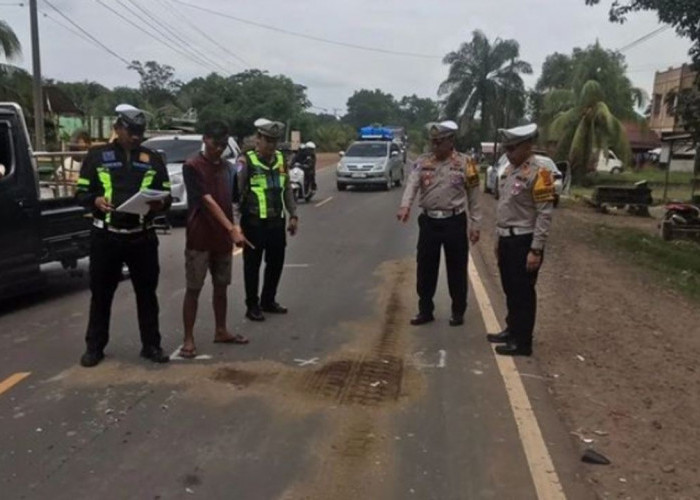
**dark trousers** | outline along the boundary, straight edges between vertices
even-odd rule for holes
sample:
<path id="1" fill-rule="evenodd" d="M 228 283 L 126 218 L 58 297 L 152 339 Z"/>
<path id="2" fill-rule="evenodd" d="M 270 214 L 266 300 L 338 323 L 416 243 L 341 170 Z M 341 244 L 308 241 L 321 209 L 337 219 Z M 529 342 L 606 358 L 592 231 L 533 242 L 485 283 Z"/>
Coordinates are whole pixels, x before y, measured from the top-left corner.
<path id="1" fill-rule="evenodd" d="M 465 314 L 467 302 L 467 278 L 468 246 L 466 214 L 462 213 L 458 215 L 444 219 L 433 219 L 422 213 L 418 218 L 419 226 L 419 237 L 417 251 L 417 291 L 419 298 L 419 313 L 426 315 L 432 315 L 434 308 L 433 299 L 437 285 L 440 262 L 441 248 L 444 247 L 449 291 L 452 302 L 452 314 L 457 317 Z"/>
<path id="2" fill-rule="evenodd" d="M 274 303 L 284 264 L 286 245 L 285 220 L 274 221 L 266 220 L 259 220 L 254 223 L 243 222 L 242 227 L 245 235 L 255 248 L 253 249 L 246 245 L 243 251 L 244 267 L 244 278 L 246 294 L 246 304 L 248 308 L 260 305 L 270 305 Z M 258 296 L 259 288 L 260 268 L 264 256 L 265 262 L 264 280 L 261 297 Z"/>
<path id="3" fill-rule="evenodd" d="M 89 321 L 86 336 L 87 350 L 94 352 L 102 352 L 109 341 L 109 327 L 113 297 L 122 275 L 122 267 L 124 263 L 128 266 L 132 283 L 136 297 L 138 319 L 141 341 L 144 348 L 153 347 L 160 347 L 161 337 L 159 330 L 159 307 L 156 291 L 159 277 L 158 240 L 154 231 L 128 235 L 116 234 L 101 230 L 94 230 L 91 241 L 89 270 L 90 274 L 91 301 Z"/>
<path id="4" fill-rule="evenodd" d="M 512 338 L 518 346 L 531 347 L 536 314 L 537 300 L 535 287 L 539 270 L 528 272 L 526 267 L 527 257 L 532 241 L 532 235 L 523 235 L 519 236 L 500 237 L 498 243 L 498 262 L 502 286 L 506 296 L 507 310 L 506 324 Z"/>

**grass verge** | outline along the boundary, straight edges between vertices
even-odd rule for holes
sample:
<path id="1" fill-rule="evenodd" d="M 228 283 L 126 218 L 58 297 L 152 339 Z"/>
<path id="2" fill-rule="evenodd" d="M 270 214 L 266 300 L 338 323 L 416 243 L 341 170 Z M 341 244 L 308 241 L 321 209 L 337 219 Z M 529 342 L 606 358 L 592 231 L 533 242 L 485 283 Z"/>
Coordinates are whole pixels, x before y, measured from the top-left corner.
<path id="1" fill-rule="evenodd" d="M 598 243 L 605 247 L 622 252 L 629 256 L 634 263 L 654 272 L 667 284 L 693 300 L 700 301 L 700 245 L 690 241 L 677 240 L 666 242 L 641 230 L 630 228 L 615 228 L 601 224 L 594 227 Z"/>

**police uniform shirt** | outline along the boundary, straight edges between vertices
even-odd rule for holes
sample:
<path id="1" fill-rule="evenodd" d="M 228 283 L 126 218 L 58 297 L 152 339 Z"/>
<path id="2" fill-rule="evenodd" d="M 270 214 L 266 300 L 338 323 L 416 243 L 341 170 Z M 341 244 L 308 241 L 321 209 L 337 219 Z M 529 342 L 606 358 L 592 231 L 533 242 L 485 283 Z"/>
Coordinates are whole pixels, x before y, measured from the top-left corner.
<path id="1" fill-rule="evenodd" d="M 554 184 L 551 171 L 534 156 L 518 167 L 509 164 L 499 179 L 499 200 L 497 210 L 497 226 L 501 228 L 517 228 L 534 231 L 533 242 L 530 248 L 537 249 L 544 248 L 549 232 L 554 198 Z"/>
<path id="2" fill-rule="evenodd" d="M 91 209 L 94 218 L 117 228 L 130 229 L 146 224 L 152 220 L 155 215 L 151 212 L 144 217 L 138 215 L 116 211 L 105 214 L 94 206 L 95 198 L 106 196 L 112 205 L 117 208 L 140 190 L 151 189 L 170 192 L 169 176 L 160 154 L 141 146 L 126 152 L 116 140 L 106 145 L 94 147 L 90 149 L 82 164 L 76 191 L 77 200 L 82 205 Z M 169 197 L 164 208 L 168 208 L 170 201 Z"/>
<path id="3" fill-rule="evenodd" d="M 478 229 L 481 219 L 481 214 L 478 201 L 479 193 L 479 180 L 477 167 L 471 159 L 463 154 L 454 151 L 449 158 L 439 162 L 432 153 L 421 155 L 416 161 L 409 176 L 400 207 L 406 208 L 411 206 L 416 196 L 419 195 L 419 206 L 425 210 L 436 210 L 447 211 L 467 208 L 470 221 L 470 226 L 474 229 Z"/>

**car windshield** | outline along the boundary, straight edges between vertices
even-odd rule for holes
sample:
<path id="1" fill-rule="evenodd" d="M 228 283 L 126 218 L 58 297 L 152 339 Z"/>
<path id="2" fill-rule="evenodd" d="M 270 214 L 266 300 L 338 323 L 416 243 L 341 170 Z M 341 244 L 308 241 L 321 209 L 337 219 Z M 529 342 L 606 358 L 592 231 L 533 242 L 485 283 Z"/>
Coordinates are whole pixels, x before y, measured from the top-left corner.
<path id="1" fill-rule="evenodd" d="M 346 156 L 351 157 L 383 157 L 387 155 L 387 143 L 355 143 L 350 146 L 346 152 Z"/>
<path id="2" fill-rule="evenodd" d="M 161 150 L 165 152 L 167 163 L 183 163 L 189 157 L 197 153 L 201 148 L 201 141 L 197 140 L 169 139 L 151 139 L 143 143 L 144 146 L 153 150 Z"/>

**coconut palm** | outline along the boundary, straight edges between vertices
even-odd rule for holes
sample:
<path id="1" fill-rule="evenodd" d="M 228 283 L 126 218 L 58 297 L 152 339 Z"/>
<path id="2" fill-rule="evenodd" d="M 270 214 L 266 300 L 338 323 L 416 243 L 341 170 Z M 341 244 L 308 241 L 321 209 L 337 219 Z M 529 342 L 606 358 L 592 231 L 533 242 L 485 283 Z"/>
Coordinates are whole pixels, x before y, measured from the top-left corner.
<path id="1" fill-rule="evenodd" d="M 602 151 L 607 155 L 608 148 L 614 150 L 626 163 L 632 155 L 625 131 L 619 119 L 613 115 L 604 100 L 603 90 L 598 82 L 591 80 L 584 84 L 576 103 L 569 109 L 558 114 L 549 127 L 548 134 L 550 138 L 558 142 L 558 157 L 568 158 L 571 164 L 574 183 L 580 181 L 592 163 L 594 152 Z"/>
<path id="2" fill-rule="evenodd" d="M 525 101 L 525 91 L 521 74 L 532 74 L 532 68 L 530 64 L 519 59 L 519 45 L 517 41 L 497 38 L 492 44 L 481 31 L 474 31 L 471 41 L 463 43 L 457 51 L 449 52 L 442 61 L 450 66 L 448 77 L 439 87 L 438 95 L 444 97 L 442 115 L 458 120 L 466 133 L 472 126 L 476 115 L 480 116 L 480 135 L 482 139 L 488 137 L 505 121 L 516 121 L 519 109 L 521 114 Z M 504 109 L 507 109 L 508 116 L 504 116 Z"/>
<path id="3" fill-rule="evenodd" d="M 10 60 L 18 58 L 21 54 L 21 46 L 17 37 L 9 25 L 0 19 L 0 55 L 4 55 L 5 59 Z"/>

